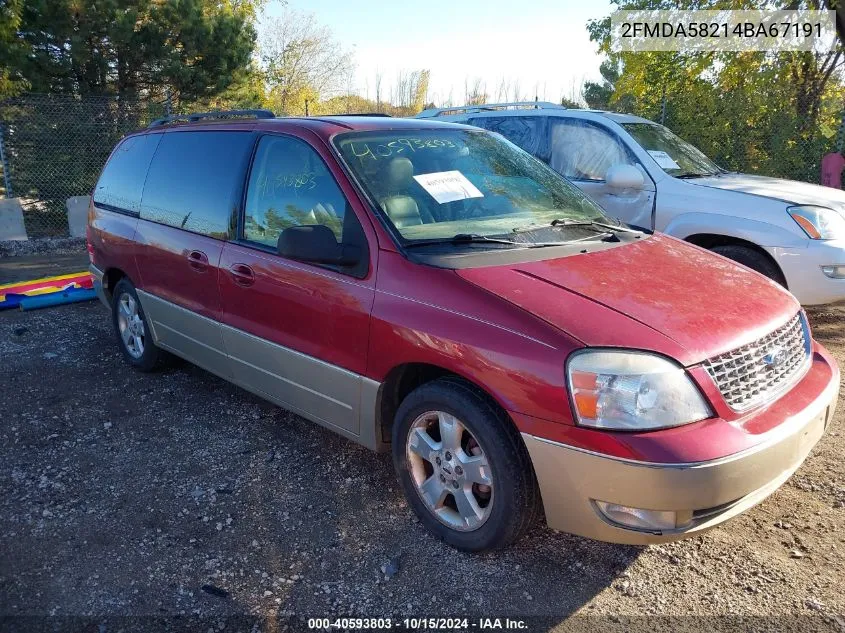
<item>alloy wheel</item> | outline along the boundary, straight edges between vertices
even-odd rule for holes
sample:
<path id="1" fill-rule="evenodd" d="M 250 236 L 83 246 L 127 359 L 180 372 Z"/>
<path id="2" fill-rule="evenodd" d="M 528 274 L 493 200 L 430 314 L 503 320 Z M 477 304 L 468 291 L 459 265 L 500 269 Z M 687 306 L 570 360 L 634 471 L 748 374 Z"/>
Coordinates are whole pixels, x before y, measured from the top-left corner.
<path id="1" fill-rule="evenodd" d="M 490 515 L 494 500 L 494 485 L 493 474 L 482 446 L 464 424 L 452 415 L 443 411 L 429 411 L 419 416 L 412 424 L 406 441 L 406 454 L 411 476 L 418 494 L 428 509 L 442 524 L 459 531 L 473 531 L 481 527 Z"/>
<path id="2" fill-rule="evenodd" d="M 127 352 L 134 358 L 139 358 L 143 355 L 145 347 L 145 329 L 143 320 L 141 316 L 137 300 L 130 293 L 122 293 L 118 301 L 117 322 L 120 335 Z"/>

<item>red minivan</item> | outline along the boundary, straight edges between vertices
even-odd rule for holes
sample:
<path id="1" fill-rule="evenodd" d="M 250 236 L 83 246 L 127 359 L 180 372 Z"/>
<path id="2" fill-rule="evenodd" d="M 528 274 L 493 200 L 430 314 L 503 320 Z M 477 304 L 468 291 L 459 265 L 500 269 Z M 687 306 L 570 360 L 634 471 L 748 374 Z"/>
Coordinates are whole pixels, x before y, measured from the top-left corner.
<path id="1" fill-rule="evenodd" d="M 150 371 L 172 353 L 373 450 L 389 450 L 409 504 L 432 533 L 457 548 L 476 551 L 504 546 L 522 535 L 543 512 L 549 527 L 610 542 L 641 544 L 672 540 L 701 533 L 758 503 L 784 483 L 801 464 L 832 419 L 839 392 L 839 370 L 829 353 L 812 339 L 805 314 L 788 291 L 748 269 L 685 242 L 616 222 L 553 170 L 496 134 L 455 124 L 371 116 L 275 118 L 267 111 L 241 111 L 163 120 L 122 140 L 113 152 L 94 191 L 89 217 L 89 252 L 100 298 L 110 308 L 120 349 L 130 366 Z"/>

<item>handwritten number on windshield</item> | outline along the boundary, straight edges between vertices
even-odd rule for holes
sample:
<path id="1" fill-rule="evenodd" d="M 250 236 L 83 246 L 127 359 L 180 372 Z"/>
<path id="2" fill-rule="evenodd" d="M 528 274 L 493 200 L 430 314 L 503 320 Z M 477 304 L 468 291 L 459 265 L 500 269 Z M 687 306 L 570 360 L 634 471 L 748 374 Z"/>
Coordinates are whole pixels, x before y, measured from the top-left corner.
<path id="1" fill-rule="evenodd" d="M 376 160 L 385 159 L 405 153 L 415 153 L 420 151 L 450 148 L 454 149 L 458 147 L 453 141 L 446 139 L 439 139 L 401 138 L 381 144 L 375 144 L 356 142 L 349 143 L 352 154 L 362 162 L 366 160 Z"/>

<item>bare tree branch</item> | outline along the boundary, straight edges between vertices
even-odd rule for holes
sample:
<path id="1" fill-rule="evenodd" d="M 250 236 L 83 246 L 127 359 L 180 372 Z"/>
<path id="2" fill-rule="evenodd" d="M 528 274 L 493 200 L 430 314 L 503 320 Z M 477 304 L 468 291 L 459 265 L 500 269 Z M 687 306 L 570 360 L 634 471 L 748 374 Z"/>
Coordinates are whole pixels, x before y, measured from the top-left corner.
<path id="1" fill-rule="evenodd" d="M 259 42 L 259 64 L 264 74 L 271 96 L 280 112 L 298 112 L 303 109 L 305 99 L 324 99 L 344 91 L 348 86 L 350 76 L 354 67 L 351 54 L 343 49 L 335 39 L 331 30 L 318 24 L 313 15 L 286 8 L 282 15 L 267 22 Z"/>

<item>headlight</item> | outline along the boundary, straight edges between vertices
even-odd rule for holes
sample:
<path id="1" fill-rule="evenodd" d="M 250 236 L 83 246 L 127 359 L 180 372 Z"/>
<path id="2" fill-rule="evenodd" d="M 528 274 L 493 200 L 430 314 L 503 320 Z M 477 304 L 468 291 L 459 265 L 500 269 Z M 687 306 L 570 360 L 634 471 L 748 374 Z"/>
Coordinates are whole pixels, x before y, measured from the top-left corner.
<path id="1" fill-rule="evenodd" d="M 835 279 L 845 279 L 845 265 L 829 265 L 821 267 L 824 274 L 829 277 Z"/>
<path id="2" fill-rule="evenodd" d="M 710 408 L 683 368 L 664 358 L 650 353 L 621 350 L 584 350 L 571 355 L 567 365 L 568 382 L 577 424 L 603 429 L 624 430 L 649 430 L 677 426 L 704 419 L 712 415 Z"/>
<path id="3" fill-rule="evenodd" d="M 833 209 L 817 206 L 796 206 L 787 208 L 787 211 L 793 219 L 811 239 L 845 239 L 845 217 Z"/>

